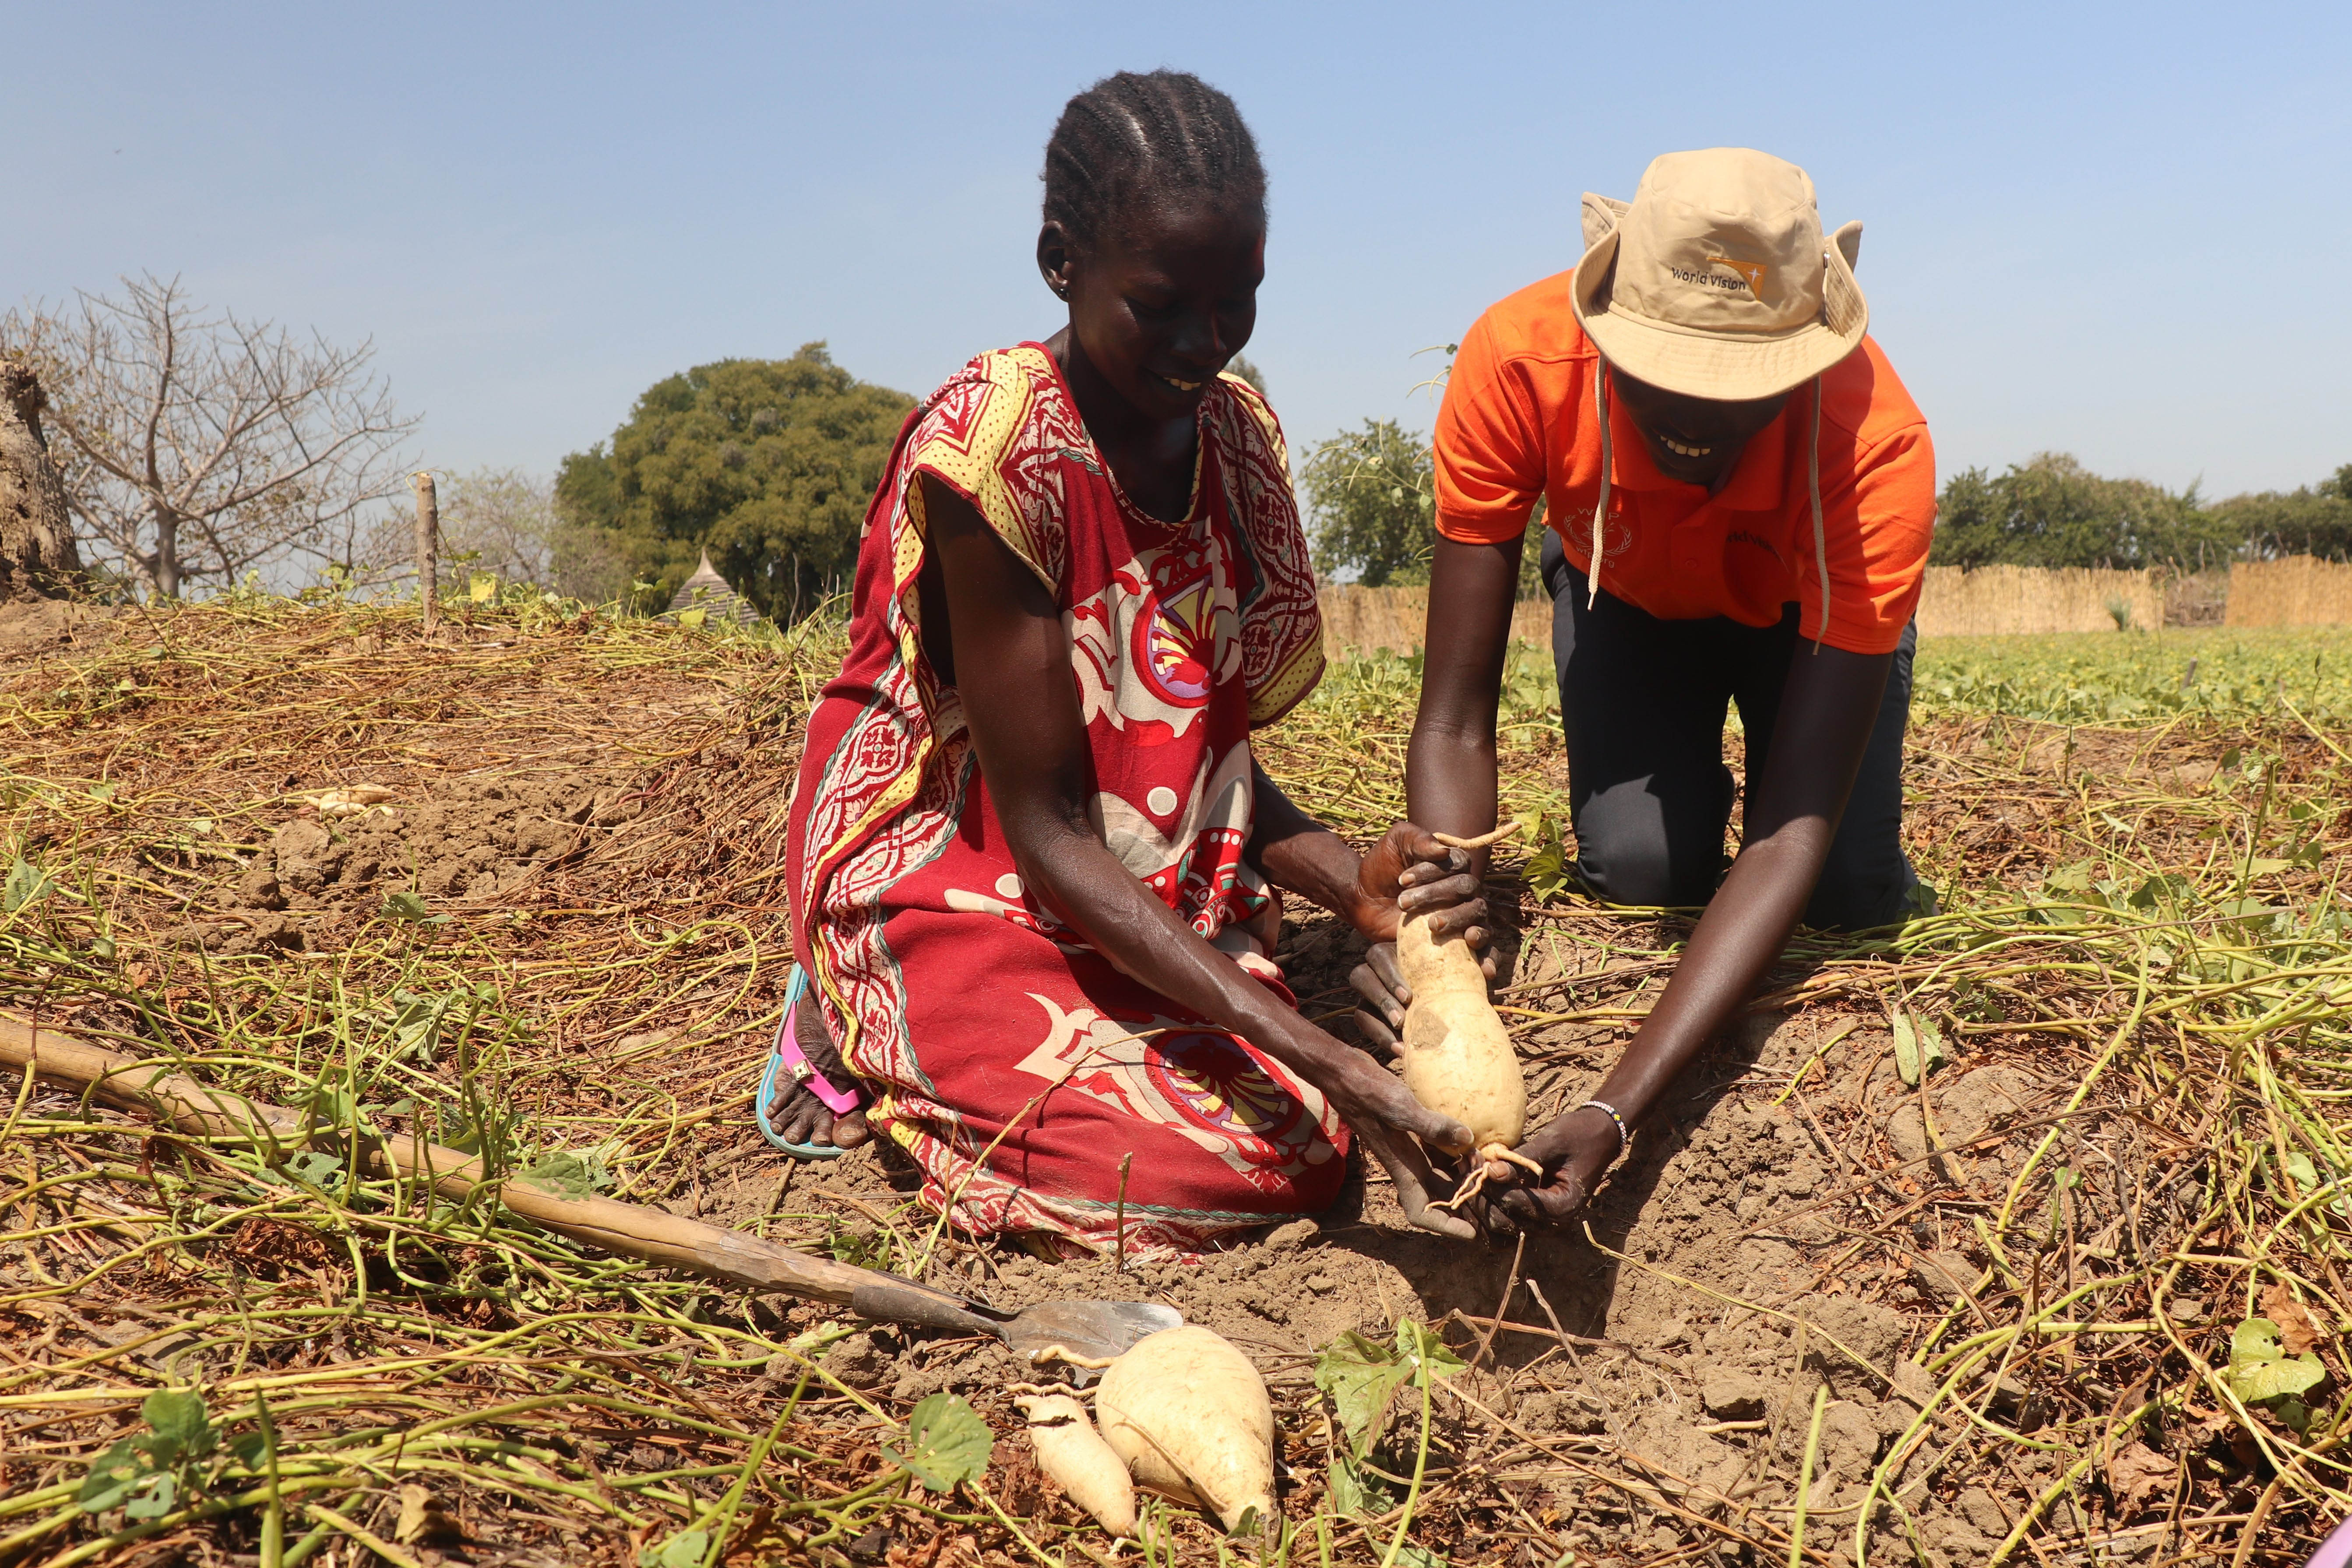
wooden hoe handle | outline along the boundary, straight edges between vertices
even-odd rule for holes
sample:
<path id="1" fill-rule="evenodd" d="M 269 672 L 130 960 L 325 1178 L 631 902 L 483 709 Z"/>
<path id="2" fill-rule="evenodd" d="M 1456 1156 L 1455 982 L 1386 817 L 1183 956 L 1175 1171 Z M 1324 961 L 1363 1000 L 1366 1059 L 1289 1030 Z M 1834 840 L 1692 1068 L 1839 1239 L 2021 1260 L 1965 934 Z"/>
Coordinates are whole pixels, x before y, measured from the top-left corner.
<path id="1" fill-rule="evenodd" d="M 486 1185 L 507 1209 L 546 1228 L 612 1253 L 694 1271 L 731 1284 L 850 1307 L 856 1293 L 882 1282 L 906 1288 L 912 1283 L 805 1253 L 787 1246 L 612 1198 L 567 1196 L 528 1178 L 511 1175 L 486 1183 L 478 1158 L 404 1135 L 373 1140 L 363 1151 L 373 1173 L 425 1181 L 441 1195 L 457 1200 Z M 39 1077 L 123 1110 L 145 1112 L 182 1131 L 258 1143 L 274 1164 L 294 1151 L 333 1138 L 334 1129 L 310 1126 L 300 1114 L 205 1086 L 164 1066 L 108 1050 L 62 1032 L 0 1012 L 0 1066 L 33 1069 Z"/>

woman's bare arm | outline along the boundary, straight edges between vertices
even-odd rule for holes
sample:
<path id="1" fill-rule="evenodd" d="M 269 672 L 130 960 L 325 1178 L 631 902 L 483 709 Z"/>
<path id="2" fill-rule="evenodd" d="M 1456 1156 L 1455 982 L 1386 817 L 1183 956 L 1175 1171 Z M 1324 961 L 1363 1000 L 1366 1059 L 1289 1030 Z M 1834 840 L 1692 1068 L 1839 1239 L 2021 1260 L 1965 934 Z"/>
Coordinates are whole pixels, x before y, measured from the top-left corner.
<path id="1" fill-rule="evenodd" d="M 1091 826 L 1085 730 L 1062 620 L 1050 595 L 961 496 L 926 475 L 919 481 L 962 700 L 983 777 L 1024 886 L 1122 973 L 1256 1046 L 1313 1083 L 1389 1168 L 1412 1222 L 1450 1234 L 1469 1235 L 1470 1226 L 1428 1205 L 1426 1173 L 1411 1139 L 1459 1145 L 1467 1136 L 1459 1124 L 1422 1106 L 1395 1077 L 1296 1015 L 1144 888 L 1108 850 Z"/>

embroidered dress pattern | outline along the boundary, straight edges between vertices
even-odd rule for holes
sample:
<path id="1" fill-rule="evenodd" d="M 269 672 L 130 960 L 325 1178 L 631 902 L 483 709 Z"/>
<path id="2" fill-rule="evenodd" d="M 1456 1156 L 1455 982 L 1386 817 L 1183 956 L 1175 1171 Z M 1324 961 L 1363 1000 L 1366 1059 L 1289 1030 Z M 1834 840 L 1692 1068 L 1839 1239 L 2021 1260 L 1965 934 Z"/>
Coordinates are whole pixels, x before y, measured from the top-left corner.
<path id="1" fill-rule="evenodd" d="M 923 1169 L 925 1200 L 972 1233 L 1034 1229 L 1096 1247 L 1113 1239 L 1119 1159 L 1129 1152 L 1127 1245 L 1196 1248 L 1222 1231 L 1322 1209 L 1338 1193 L 1347 1133 L 1319 1093 L 1250 1046 L 1130 981 L 1026 893 L 987 796 L 959 699 L 923 658 L 917 585 L 927 546 L 919 475 L 927 472 L 967 500 L 1061 605 L 1091 766 L 1090 821 L 1112 853 L 1154 895 L 1287 1003 L 1292 1000 L 1265 953 L 1280 906 L 1243 857 L 1253 827 L 1249 730 L 1279 719 L 1322 674 L 1320 619 L 1278 424 L 1254 390 L 1226 377 L 1203 400 L 1192 507 L 1181 523 L 1151 519 L 1119 493 L 1044 348 L 1029 344 L 976 358 L 908 416 L 866 522 L 853 603 L 852 651 L 811 716 L 789 836 L 796 952 L 848 1067 L 880 1093 L 868 1116 Z"/>

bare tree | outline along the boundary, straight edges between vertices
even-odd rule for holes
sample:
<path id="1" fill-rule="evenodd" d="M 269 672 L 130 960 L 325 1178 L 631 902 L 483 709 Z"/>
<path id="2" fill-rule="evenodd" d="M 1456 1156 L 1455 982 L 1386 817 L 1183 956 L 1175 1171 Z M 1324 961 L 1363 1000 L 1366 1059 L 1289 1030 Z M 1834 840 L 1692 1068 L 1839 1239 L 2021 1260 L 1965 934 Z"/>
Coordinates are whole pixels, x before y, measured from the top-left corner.
<path id="1" fill-rule="evenodd" d="M 440 558 L 444 588 L 466 582 L 472 573 L 490 573 L 505 582 L 530 584 L 592 602 L 610 601 L 625 590 L 631 579 L 627 564 L 598 531 L 568 523 L 555 509 L 552 482 L 518 468 L 483 468 L 443 478 L 438 482 Z M 412 523 L 406 512 L 395 510 L 379 517 L 356 545 L 345 568 L 354 587 L 381 588 L 401 584 L 413 592 L 415 574 Z"/>
<path id="2" fill-rule="evenodd" d="M 339 349 L 312 334 L 307 342 L 271 323 L 205 313 L 189 300 L 178 280 L 123 279 L 124 299 L 82 294 L 73 311 L 34 308 L 0 318 L 0 346 L 32 362 L 47 380 L 67 495 L 83 536 L 120 553 L 127 574 L 160 595 L 176 597 L 196 582 L 228 583 L 304 554 L 327 563 L 348 554 L 368 508 L 401 487 L 400 446 L 417 422 L 399 416 L 384 385 L 371 374 L 372 344 Z"/>

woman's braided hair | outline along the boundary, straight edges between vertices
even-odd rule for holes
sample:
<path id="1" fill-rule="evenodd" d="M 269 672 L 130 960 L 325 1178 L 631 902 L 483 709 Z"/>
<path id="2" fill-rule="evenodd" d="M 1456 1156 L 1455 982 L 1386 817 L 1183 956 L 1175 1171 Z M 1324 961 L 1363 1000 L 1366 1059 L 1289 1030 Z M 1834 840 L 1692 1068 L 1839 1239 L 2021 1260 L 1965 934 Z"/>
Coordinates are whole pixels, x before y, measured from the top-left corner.
<path id="1" fill-rule="evenodd" d="M 1073 242 L 1086 247 L 1133 204 L 1175 195 L 1202 195 L 1249 212 L 1263 225 L 1265 215 L 1265 177 L 1254 138 L 1231 97 L 1191 74 L 1162 69 L 1146 73 L 1122 72 L 1105 78 L 1068 101 L 1046 146 L 1043 218 L 1060 223 Z"/>

